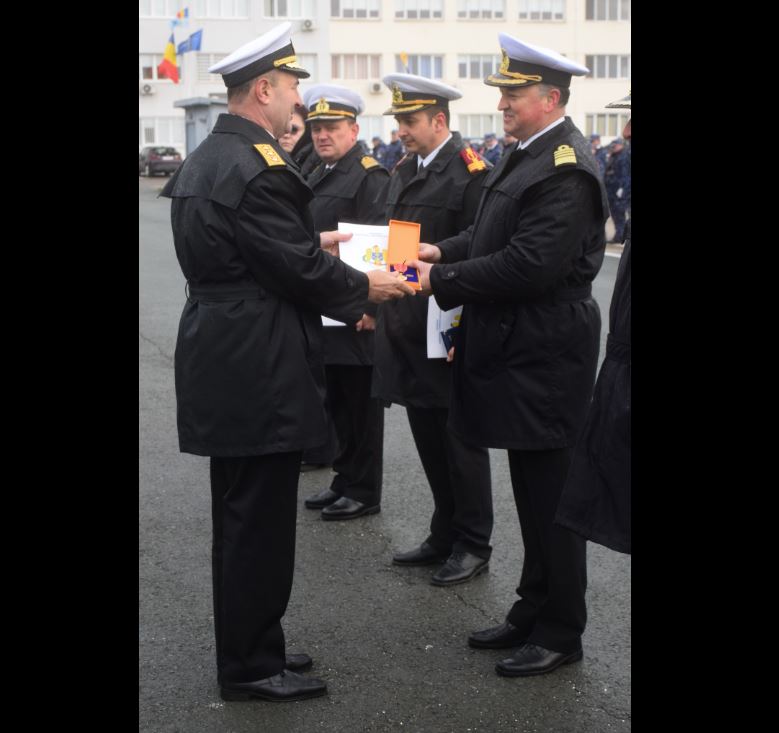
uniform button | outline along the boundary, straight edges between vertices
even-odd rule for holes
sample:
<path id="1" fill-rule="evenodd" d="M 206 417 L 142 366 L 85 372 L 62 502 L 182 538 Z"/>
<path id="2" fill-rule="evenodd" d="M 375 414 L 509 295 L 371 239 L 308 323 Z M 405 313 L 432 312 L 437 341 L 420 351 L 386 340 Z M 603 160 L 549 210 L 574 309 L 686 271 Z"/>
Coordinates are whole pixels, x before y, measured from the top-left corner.
<path id="1" fill-rule="evenodd" d="M 354 284 L 354 283 L 353 279 L 349 278 L 348 277 L 347 282 L 348 286 L 352 287 Z"/>
<path id="2" fill-rule="evenodd" d="M 455 277 L 455 271 L 451 270 L 446 273 L 447 278 L 451 278 Z"/>

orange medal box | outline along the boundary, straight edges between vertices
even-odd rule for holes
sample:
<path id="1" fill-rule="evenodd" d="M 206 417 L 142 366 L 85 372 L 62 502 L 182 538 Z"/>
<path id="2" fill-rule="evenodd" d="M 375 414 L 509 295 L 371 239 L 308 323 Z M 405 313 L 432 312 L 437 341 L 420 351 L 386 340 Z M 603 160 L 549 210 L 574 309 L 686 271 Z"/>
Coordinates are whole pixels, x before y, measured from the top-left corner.
<path id="1" fill-rule="evenodd" d="M 407 266 L 406 262 L 418 259 L 421 227 L 419 223 L 396 220 L 389 220 L 387 263 L 388 272 L 399 272 L 410 286 L 417 290 L 421 289 L 418 272 L 415 268 Z"/>

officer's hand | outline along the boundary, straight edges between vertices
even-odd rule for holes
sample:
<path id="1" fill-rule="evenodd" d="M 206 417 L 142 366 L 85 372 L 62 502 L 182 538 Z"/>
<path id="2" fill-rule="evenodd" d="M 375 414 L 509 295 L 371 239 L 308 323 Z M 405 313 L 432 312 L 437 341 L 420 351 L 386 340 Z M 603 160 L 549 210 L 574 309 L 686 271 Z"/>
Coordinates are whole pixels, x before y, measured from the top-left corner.
<path id="1" fill-rule="evenodd" d="M 447 354 L 447 362 L 452 362 L 454 357 L 455 349 L 454 345 L 449 350 Z"/>
<path id="2" fill-rule="evenodd" d="M 367 314 L 364 314 L 360 321 L 357 322 L 356 327 L 356 331 L 375 331 L 375 318 Z"/>
<path id="3" fill-rule="evenodd" d="M 430 295 L 432 291 L 431 289 L 429 275 L 433 265 L 419 260 L 411 260 L 406 263 L 408 266 L 416 268 L 419 274 L 419 282 L 421 286 L 421 293 L 424 295 Z"/>
<path id="4" fill-rule="evenodd" d="M 403 280 L 400 279 L 399 273 L 390 273 L 383 270 L 371 270 L 366 273 L 369 280 L 369 287 L 368 298 L 371 302 L 378 303 L 393 299 L 415 294 L 415 290 Z"/>
<path id="5" fill-rule="evenodd" d="M 426 262 L 435 263 L 440 262 L 441 258 L 441 251 L 438 246 L 426 243 L 420 243 L 419 248 L 419 259 Z"/>
<path id="6" fill-rule="evenodd" d="M 340 255 L 338 243 L 342 241 L 347 241 L 352 238 L 353 234 L 350 232 L 341 232 L 334 230 L 335 231 L 320 232 L 320 247 L 334 256 L 339 257 Z"/>

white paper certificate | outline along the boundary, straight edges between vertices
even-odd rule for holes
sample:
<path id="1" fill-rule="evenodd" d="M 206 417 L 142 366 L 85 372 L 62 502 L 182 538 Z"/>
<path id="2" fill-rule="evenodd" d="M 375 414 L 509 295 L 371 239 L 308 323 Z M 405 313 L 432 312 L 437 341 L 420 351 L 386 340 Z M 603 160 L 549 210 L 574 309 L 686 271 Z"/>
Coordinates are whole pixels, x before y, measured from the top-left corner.
<path id="1" fill-rule="evenodd" d="M 349 265 L 363 272 L 377 269 L 386 270 L 386 257 L 388 233 L 389 227 L 354 224 L 338 222 L 338 232 L 351 232 L 354 236 L 347 242 L 339 242 L 340 259 Z M 323 326 L 345 326 L 342 322 L 322 316 Z"/>
<path id="2" fill-rule="evenodd" d="M 450 310 L 442 311 L 436 302 L 435 297 L 431 295 L 428 300 L 427 337 L 427 354 L 428 358 L 445 358 L 447 355 L 447 351 L 440 333 L 452 328 L 455 322 L 459 323 L 460 316 L 462 312 L 462 306 L 458 306 Z"/>

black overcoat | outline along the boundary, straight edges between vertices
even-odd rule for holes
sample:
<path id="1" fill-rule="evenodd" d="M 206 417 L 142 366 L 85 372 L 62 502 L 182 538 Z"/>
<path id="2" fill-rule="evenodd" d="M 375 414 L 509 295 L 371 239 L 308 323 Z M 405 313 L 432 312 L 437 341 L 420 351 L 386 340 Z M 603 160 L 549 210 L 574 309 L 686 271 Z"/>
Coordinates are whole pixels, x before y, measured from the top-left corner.
<path id="1" fill-rule="evenodd" d="M 594 383 L 600 335 L 600 308 L 590 295 L 591 284 L 602 264 L 605 247 L 604 224 L 608 214 L 605 192 L 588 144 L 568 117 L 523 150 L 504 157 L 485 179 L 477 218 L 470 231 L 440 243 L 444 263 L 431 268 L 432 289 L 442 309 L 466 303 L 456 339 L 449 426 L 467 441 L 481 446 L 526 450 L 551 450 L 573 445 L 581 428 Z"/>
<path id="2" fill-rule="evenodd" d="M 490 166 L 469 173 L 467 164 L 460 155 L 463 145 L 459 133 L 454 132 L 452 137 L 442 148 L 430 164 L 416 173 L 416 154 L 406 156 L 396 167 L 386 189 L 385 223 L 391 219 L 421 223 L 420 241 L 432 243 L 461 232 L 473 222 L 480 195 L 480 184 Z M 427 328 L 428 298 L 415 296 L 380 304 L 378 311 L 374 371 L 373 394 L 389 402 L 420 408 L 446 408 L 449 404 L 451 365 L 441 358 L 427 359 Z"/>
<path id="3" fill-rule="evenodd" d="M 631 463 L 630 456 L 631 426 L 630 421 L 631 385 L 631 247 L 628 236 L 622 254 L 610 308 L 606 355 L 597 378 L 593 397 L 581 436 L 575 449 L 571 467 L 557 511 L 556 522 L 573 530 L 590 540 L 623 553 L 631 553 Z"/>
<path id="4" fill-rule="evenodd" d="M 356 322 L 366 309 L 368 277 L 322 250 L 314 240 L 314 226 L 307 206 L 313 194 L 286 153 L 266 130 L 244 118 L 222 113 L 208 138 L 186 160 L 161 192 L 172 199 L 171 215 L 177 259 L 187 280 L 190 294 L 181 315 L 175 354 L 175 375 L 180 451 L 209 456 L 250 456 L 299 450 L 325 443 L 327 436 L 324 406 L 321 312 L 340 320 Z"/>
<path id="5" fill-rule="evenodd" d="M 316 196 L 309 205 L 316 231 L 336 230 L 339 222 L 365 224 L 371 223 L 376 217 L 376 201 L 389 177 L 389 173 L 371 156 L 366 155 L 358 143 L 328 171 L 324 162 L 320 162 L 306 180 Z M 356 331 L 352 322 L 343 327 L 329 326 L 324 328 L 325 364 L 361 366 L 373 364 L 374 331 Z M 365 312 L 375 317 L 378 307 L 371 303 Z"/>

